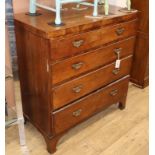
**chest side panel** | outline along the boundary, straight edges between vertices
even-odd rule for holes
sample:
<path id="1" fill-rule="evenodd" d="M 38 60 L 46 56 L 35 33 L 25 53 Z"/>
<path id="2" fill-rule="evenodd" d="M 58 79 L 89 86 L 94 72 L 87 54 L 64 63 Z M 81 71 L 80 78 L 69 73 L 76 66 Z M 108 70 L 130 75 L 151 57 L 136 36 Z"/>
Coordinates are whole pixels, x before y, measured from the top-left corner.
<path id="1" fill-rule="evenodd" d="M 17 48 L 18 61 L 19 71 L 19 75 L 21 87 L 22 100 L 24 115 L 40 130 L 44 133 L 49 134 L 50 134 L 51 130 L 50 115 L 51 108 L 49 102 L 49 97 L 50 93 L 49 92 L 49 87 L 50 87 L 48 83 L 49 78 L 48 63 L 48 40 L 47 40 L 36 35 L 35 35 L 27 30 L 24 29 L 21 25 L 16 22 L 15 23 L 16 40 Z"/>

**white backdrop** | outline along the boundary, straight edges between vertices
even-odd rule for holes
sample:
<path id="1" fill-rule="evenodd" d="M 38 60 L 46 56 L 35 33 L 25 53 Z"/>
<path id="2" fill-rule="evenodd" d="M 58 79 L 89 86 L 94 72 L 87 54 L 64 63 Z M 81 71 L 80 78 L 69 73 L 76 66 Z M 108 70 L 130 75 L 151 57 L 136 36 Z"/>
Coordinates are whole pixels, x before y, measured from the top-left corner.
<path id="1" fill-rule="evenodd" d="M 123 7 L 127 6 L 126 5 L 126 0 L 109 0 L 109 3 L 115 5 Z"/>

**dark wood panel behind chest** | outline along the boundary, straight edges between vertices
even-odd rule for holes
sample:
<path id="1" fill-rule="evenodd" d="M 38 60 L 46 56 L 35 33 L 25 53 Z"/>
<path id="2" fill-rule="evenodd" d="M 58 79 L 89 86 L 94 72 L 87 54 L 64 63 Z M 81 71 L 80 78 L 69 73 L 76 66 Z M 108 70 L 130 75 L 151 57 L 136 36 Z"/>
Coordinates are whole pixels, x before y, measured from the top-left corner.
<path id="1" fill-rule="evenodd" d="M 149 45 L 149 0 L 145 0 L 141 1 L 137 0 L 132 0 L 132 7 L 138 10 L 139 12 L 139 22 L 138 33 L 136 43 L 135 52 L 133 60 L 133 66 L 131 72 L 131 81 L 141 88 L 148 86 L 149 82 Z"/>

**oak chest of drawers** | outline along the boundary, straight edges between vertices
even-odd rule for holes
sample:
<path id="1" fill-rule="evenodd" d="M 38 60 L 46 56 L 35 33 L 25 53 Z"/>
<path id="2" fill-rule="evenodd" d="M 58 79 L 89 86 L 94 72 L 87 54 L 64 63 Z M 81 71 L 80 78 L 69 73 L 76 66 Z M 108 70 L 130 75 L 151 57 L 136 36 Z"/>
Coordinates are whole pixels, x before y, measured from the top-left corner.
<path id="1" fill-rule="evenodd" d="M 39 11 L 42 15 L 35 17 L 26 16 L 25 13 L 15 15 L 15 26 L 20 82 L 21 86 L 23 110 L 25 119 L 30 120 L 34 125 L 43 135 L 47 144 L 48 151 L 52 153 L 56 151 L 56 144 L 62 135 L 71 128 L 98 112 L 113 104 L 118 103 L 120 109 L 124 109 L 126 100 L 129 80 L 130 70 L 132 63 L 132 57 L 134 49 L 137 26 L 137 13 L 126 13 L 118 12 L 119 8 L 112 6 L 110 8 L 110 15 L 98 19 L 87 18 L 86 16 L 92 14 L 92 8 L 80 12 L 71 10 L 71 6 L 68 5 L 69 9 L 68 12 L 63 11 L 62 15 L 65 25 L 61 27 L 53 27 L 47 24 L 52 20 L 54 20 L 54 15 L 50 12 L 41 10 Z M 116 69 L 116 59 L 121 59 L 120 67 Z M 102 8 L 99 8 L 102 14 Z"/>

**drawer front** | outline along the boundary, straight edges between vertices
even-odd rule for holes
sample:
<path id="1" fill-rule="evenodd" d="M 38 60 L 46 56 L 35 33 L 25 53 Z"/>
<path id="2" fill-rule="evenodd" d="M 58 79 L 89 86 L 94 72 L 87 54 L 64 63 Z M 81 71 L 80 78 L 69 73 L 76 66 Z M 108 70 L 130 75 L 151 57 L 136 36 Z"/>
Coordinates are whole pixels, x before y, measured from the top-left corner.
<path id="1" fill-rule="evenodd" d="M 124 78 L 97 91 L 79 100 L 72 104 L 53 113 L 54 121 L 54 125 L 56 134 L 60 133 L 74 126 L 78 123 L 85 119 L 104 108 L 114 103 L 120 102 L 122 98 L 126 96 L 128 88 L 128 84 L 129 78 L 127 77 L 128 78 Z"/>
<path id="2" fill-rule="evenodd" d="M 121 58 L 129 55 L 134 51 L 135 37 L 131 37 L 131 38 L 126 39 L 116 43 L 111 44 L 107 46 L 102 47 L 98 49 L 79 55 L 63 61 L 58 62 L 52 65 L 52 83 L 55 84 L 81 74 L 82 73 L 83 73 L 101 66 L 113 62 L 115 59 L 116 61 L 117 56 L 116 52 L 118 51 L 120 52 L 120 56 Z M 64 68 L 65 65 L 65 70 Z"/>
<path id="3" fill-rule="evenodd" d="M 56 109 L 57 109 L 79 98 L 89 93 L 118 79 L 124 76 L 129 74 L 131 66 L 132 56 L 129 56 L 121 61 L 121 65 L 120 69 L 116 69 L 115 67 L 115 63 L 113 63 L 109 65 L 103 67 L 78 78 L 72 80 L 54 88 L 53 89 L 53 108 Z"/>
<path id="4" fill-rule="evenodd" d="M 124 23 L 119 24 L 112 26 L 108 26 L 101 29 L 96 30 L 88 32 L 74 36 L 70 37 L 66 37 L 62 39 L 60 39 L 52 40 L 50 46 L 51 44 L 51 59 L 54 60 L 55 60 L 67 57 L 72 56 L 79 53 L 83 52 L 90 49 L 107 43 L 117 40 L 127 37 L 135 35 L 137 30 L 137 20 L 133 20 L 135 21 L 131 21 Z"/>

